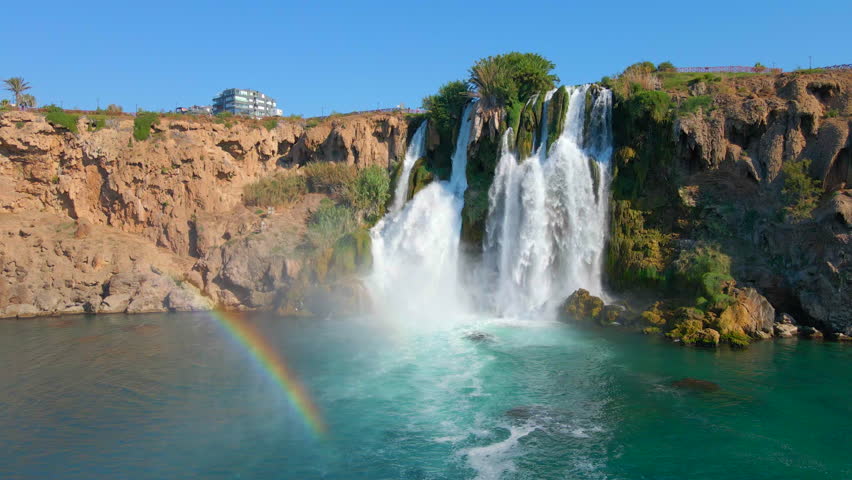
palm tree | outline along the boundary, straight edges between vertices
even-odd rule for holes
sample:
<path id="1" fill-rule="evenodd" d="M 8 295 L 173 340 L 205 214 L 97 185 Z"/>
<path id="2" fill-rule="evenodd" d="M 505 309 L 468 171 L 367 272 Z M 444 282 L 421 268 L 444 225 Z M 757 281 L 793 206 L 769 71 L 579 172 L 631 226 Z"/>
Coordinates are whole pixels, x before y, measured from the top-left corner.
<path id="1" fill-rule="evenodd" d="M 24 94 L 20 96 L 19 106 L 31 108 L 35 108 L 37 105 L 36 99 L 33 95 L 29 94 Z"/>
<path id="2" fill-rule="evenodd" d="M 6 85 L 6 89 L 10 91 L 14 94 L 15 98 L 16 104 L 20 104 L 23 93 L 31 88 L 28 82 L 27 82 L 21 77 L 14 77 L 4 80 Z"/>

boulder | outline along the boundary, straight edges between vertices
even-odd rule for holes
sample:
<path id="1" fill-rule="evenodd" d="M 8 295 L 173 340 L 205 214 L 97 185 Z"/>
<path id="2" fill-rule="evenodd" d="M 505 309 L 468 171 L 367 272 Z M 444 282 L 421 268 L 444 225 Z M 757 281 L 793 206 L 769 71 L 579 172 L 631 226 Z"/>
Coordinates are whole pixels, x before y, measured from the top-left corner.
<path id="1" fill-rule="evenodd" d="M 570 295 L 563 304 L 561 309 L 563 319 L 568 319 L 580 321 L 590 321 L 598 320 L 603 312 L 604 306 L 603 300 L 598 297 L 592 296 L 586 289 L 578 289 Z"/>
<path id="2" fill-rule="evenodd" d="M 131 298 L 130 293 L 124 293 L 107 296 L 102 302 L 97 310 L 98 313 L 122 313 L 126 310 Z"/>
<path id="3" fill-rule="evenodd" d="M 735 302 L 724 310 L 718 317 L 717 324 L 722 334 L 743 334 L 755 338 L 767 338 L 772 336 L 775 317 L 775 310 L 765 297 L 752 288 L 745 288 L 738 291 Z"/>
<path id="4" fill-rule="evenodd" d="M 797 336 L 800 328 L 796 325 L 788 323 L 774 323 L 774 332 L 775 336 L 782 338 L 788 338 Z"/>
<path id="5" fill-rule="evenodd" d="M 166 299 L 166 306 L 169 310 L 174 311 L 186 312 L 193 311 L 208 311 L 213 309 L 213 302 L 199 293 L 191 290 L 185 287 L 179 287 L 170 291 Z"/>
<path id="6" fill-rule="evenodd" d="M 600 324 L 605 326 L 610 325 L 623 325 L 625 322 L 625 317 L 627 310 L 623 305 L 605 305 L 598 321 Z"/>
<path id="7" fill-rule="evenodd" d="M 799 328 L 799 335 L 806 338 L 815 339 L 822 339 L 824 336 L 822 332 L 815 328 L 811 326 L 803 326 Z"/>

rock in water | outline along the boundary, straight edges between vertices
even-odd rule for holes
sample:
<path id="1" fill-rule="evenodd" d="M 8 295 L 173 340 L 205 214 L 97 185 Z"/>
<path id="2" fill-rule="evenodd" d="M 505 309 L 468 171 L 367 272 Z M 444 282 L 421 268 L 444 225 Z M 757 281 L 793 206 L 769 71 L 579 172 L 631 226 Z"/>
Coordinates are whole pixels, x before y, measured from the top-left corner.
<path id="1" fill-rule="evenodd" d="M 672 382 L 671 386 L 675 387 L 680 389 L 706 393 L 713 393 L 722 389 L 716 384 L 712 382 L 688 377 Z"/>
<path id="2" fill-rule="evenodd" d="M 478 343 L 492 343 L 496 341 L 496 337 L 486 332 L 474 331 L 475 332 L 470 332 L 464 335 L 464 338 L 473 342 Z"/>
<path id="3" fill-rule="evenodd" d="M 603 310 L 604 306 L 603 300 L 590 294 L 587 290 L 581 288 L 572 293 L 564 303 L 561 310 L 563 319 L 583 321 L 594 320 L 598 320 Z"/>

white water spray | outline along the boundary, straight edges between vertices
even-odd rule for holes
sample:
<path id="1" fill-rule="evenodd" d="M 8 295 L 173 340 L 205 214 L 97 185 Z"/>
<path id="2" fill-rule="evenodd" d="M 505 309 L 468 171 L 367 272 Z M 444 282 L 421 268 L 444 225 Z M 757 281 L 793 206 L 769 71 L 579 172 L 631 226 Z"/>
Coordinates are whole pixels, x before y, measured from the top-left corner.
<path id="1" fill-rule="evenodd" d="M 388 213 L 394 213 L 400 210 L 406 201 L 407 189 L 410 174 L 413 166 L 419 159 L 425 156 L 425 142 L 426 138 L 427 122 L 423 121 L 420 125 L 411 139 L 401 168 L 402 169 L 394 191 L 394 197 Z"/>
<path id="2" fill-rule="evenodd" d="M 397 211 L 392 211 L 371 230 L 374 265 L 368 283 L 377 305 L 403 322 L 413 317 L 435 323 L 449 314 L 463 311 L 463 288 L 458 285 L 458 252 L 461 227 L 461 215 L 467 183 L 466 179 L 467 149 L 471 132 L 472 103 L 465 108 L 452 161 L 452 172 L 450 181 L 433 182 L 416 194 L 414 198 Z"/>
<path id="3" fill-rule="evenodd" d="M 509 144 L 509 131 L 504 137 L 501 156 L 489 194 L 489 213 L 486 224 L 485 267 L 493 284 L 491 303 L 498 314 L 511 316 L 533 314 L 551 309 L 577 288 L 584 288 L 596 295 L 603 295 L 601 278 L 603 250 L 607 231 L 607 205 L 610 157 L 612 152 L 611 113 L 612 96 L 609 90 L 600 90 L 593 95 L 589 123 L 585 125 L 586 95 L 591 86 L 568 87 L 569 104 L 563 132 L 547 152 L 547 134 L 544 128 L 539 148 L 531 157 L 519 163 Z"/>

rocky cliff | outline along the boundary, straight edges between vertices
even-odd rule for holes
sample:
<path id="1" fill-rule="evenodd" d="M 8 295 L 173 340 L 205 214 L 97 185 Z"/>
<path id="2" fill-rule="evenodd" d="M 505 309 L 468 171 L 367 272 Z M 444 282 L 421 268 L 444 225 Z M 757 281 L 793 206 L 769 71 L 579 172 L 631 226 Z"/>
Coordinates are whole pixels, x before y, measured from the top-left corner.
<path id="1" fill-rule="evenodd" d="M 715 313 L 725 310 L 727 277 L 734 279 L 739 287 L 753 287 L 768 298 L 779 313 L 788 312 L 801 322 L 833 332 L 852 333 L 852 173 L 852 71 L 730 77 L 698 76 L 679 88 L 638 89 L 617 96 L 613 119 L 616 147 L 613 171 L 612 227 L 607 266 L 610 287 L 619 292 L 662 296 L 679 299 L 675 304 L 698 305 L 711 312 L 714 295 L 720 302 Z M 707 271 L 698 272 L 693 289 L 686 266 L 696 259 L 706 261 Z M 816 192 L 797 191 L 813 183 Z"/>
<path id="2" fill-rule="evenodd" d="M 382 114 L 332 117 L 316 124 L 279 120 L 276 125 L 246 120 L 219 120 L 161 115 L 143 141 L 135 140 L 133 117 L 113 117 L 99 124 L 84 117 L 77 119 L 76 134 L 36 113 L 7 112 L 0 114 L 0 292 L 0 317 L 80 312 L 159 311 L 209 308 L 215 303 L 231 308 L 256 308 L 267 303 L 300 269 L 295 249 L 307 214 L 321 199 L 311 194 L 294 207 L 259 213 L 243 207 L 243 186 L 270 174 L 317 161 L 341 162 L 361 167 L 377 164 L 387 166 L 404 155 L 409 120 L 402 115 Z"/>

